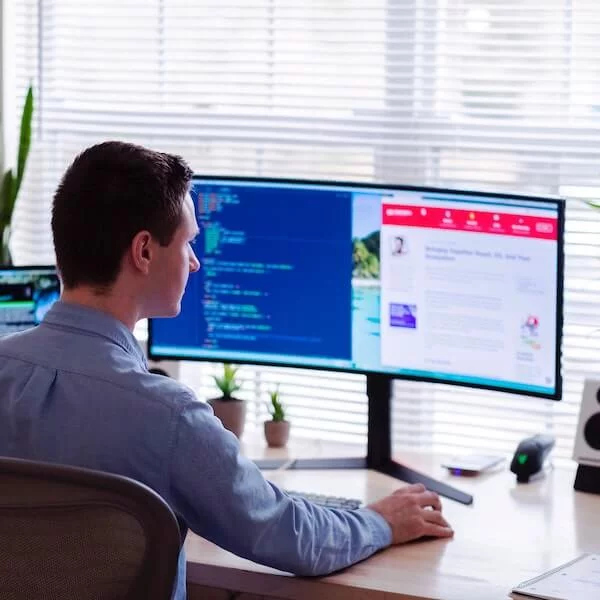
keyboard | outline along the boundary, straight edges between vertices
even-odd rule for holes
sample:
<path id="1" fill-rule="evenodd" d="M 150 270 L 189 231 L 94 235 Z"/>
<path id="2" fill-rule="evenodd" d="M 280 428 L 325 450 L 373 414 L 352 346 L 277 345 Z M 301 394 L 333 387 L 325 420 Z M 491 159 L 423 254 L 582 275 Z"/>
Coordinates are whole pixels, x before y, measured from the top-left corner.
<path id="1" fill-rule="evenodd" d="M 319 505 L 331 508 L 356 510 L 362 506 L 362 501 L 357 499 L 333 496 L 308 492 L 303 492 L 292 490 L 283 490 L 290 496 L 304 499 Z"/>

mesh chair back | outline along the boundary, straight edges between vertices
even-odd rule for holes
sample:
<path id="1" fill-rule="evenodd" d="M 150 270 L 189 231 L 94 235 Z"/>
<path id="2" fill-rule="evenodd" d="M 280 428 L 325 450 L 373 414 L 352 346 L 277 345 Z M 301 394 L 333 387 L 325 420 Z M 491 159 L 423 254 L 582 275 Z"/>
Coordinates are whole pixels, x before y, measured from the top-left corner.
<path id="1" fill-rule="evenodd" d="M 170 508 L 159 495 L 145 485 L 125 477 L 75 467 L 0 457 L 0 599 L 5 600 L 42 599 L 49 600 L 168 600 L 171 596 L 175 580 L 180 544 L 179 526 Z"/>

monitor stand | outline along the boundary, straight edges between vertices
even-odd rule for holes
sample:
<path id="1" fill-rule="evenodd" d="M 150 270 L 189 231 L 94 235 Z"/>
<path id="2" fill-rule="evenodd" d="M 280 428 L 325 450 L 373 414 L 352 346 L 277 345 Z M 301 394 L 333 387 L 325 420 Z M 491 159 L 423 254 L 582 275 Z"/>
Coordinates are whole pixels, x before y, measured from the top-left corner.
<path id="1" fill-rule="evenodd" d="M 423 483 L 427 489 L 464 504 L 472 504 L 473 496 L 435 479 L 414 470 L 393 460 L 391 454 L 391 403 L 393 378 L 387 375 L 371 374 L 367 376 L 368 418 L 367 457 L 318 458 L 314 459 L 267 459 L 254 461 L 260 469 L 274 469 L 284 467 L 288 469 L 371 469 L 408 483 Z"/>

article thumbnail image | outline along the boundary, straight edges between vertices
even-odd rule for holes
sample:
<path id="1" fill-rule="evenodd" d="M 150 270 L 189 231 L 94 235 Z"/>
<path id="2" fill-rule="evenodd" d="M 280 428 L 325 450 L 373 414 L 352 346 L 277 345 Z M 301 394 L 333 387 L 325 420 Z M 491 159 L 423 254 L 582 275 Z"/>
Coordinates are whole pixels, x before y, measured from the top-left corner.
<path id="1" fill-rule="evenodd" d="M 417 306 L 413 304 L 390 303 L 389 308 L 389 325 L 392 327 L 396 327 L 412 329 L 416 329 L 417 325 Z"/>

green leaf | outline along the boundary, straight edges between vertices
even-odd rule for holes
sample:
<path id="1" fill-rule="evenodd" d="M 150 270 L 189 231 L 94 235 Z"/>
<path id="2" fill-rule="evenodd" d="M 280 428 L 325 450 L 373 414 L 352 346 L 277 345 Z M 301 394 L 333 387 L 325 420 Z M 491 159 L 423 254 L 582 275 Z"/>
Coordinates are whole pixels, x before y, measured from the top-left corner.
<path id="1" fill-rule="evenodd" d="M 274 391 L 269 392 L 271 403 L 270 412 L 273 421 L 285 421 L 285 410 L 280 400 L 279 384 Z"/>
<path id="2" fill-rule="evenodd" d="M 29 86 L 24 105 L 21 120 L 19 143 L 18 153 L 16 181 L 14 187 L 14 196 L 12 204 L 13 208 L 24 174 L 27 160 L 31 144 L 31 135 L 33 108 L 33 91 L 31 86 Z"/>
<path id="3" fill-rule="evenodd" d="M 236 391 L 240 390 L 242 386 L 236 381 L 235 377 L 239 368 L 226 363 L 224 367 L 222 376 L 213 376 L 216 385 L 222 393 L 224 399 L 231 399 L 233 395 Z"/>
<path id="4" fill-rule="evenodd" d="M 1 188 L 0 189 L 0 228 L 3 229 L 10 224 L 12 212 L 14 205 L 14 198 L 17 196 L 14 193 L 14 180 L 12 170 L 9 169 L 4 175 Z"/>
<path id="5" fill-rule="evenodd" d="M 6 226 L 0 226 L 0 265 L 4 265 L 8 266 L 12 264 L 12 259 L 9 247 L 8 246 L 8 239 L 5 240 Z"/>

